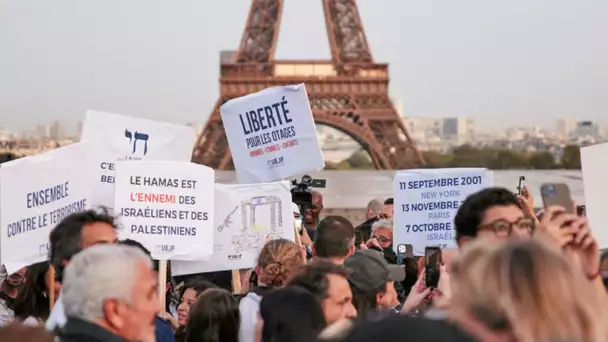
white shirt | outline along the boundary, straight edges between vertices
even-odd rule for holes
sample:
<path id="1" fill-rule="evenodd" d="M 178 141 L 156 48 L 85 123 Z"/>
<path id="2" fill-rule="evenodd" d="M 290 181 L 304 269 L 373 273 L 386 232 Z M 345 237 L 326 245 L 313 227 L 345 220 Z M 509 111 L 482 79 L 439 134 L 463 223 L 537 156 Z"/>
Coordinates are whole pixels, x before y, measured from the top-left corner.
<path id="1" fill-rule="evenodd" d="M 241 299 L 239 305 L 240 319 L 239 342 L 255 342 L 255 327 L 259 318 L 258 318 L 260 307 L 261 297 L 255 293 L 251 292 Z"/>
<path id="2" fill-rule="evenodd" d="M 1 299 L 0 300 L 0 326 L 8 325 L 9 324 L 15 321 L 15 314 L 13 310 L 9 308 L 5 300 Z"/>
<path id="3" fill-rule="evenodd" d="M 61 299 L 61 294 L 57 300 L 45 324 L 46 330 L 51 331 L 55 330 L 57 328 L 62 328 L 66 324 L 67 320 L 64 309 Z"/>

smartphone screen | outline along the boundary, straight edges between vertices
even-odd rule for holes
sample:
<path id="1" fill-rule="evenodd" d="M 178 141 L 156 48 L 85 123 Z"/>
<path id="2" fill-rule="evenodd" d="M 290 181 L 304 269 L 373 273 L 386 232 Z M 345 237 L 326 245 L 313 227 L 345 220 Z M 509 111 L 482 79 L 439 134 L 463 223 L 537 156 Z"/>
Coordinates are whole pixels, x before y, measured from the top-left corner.
<path id="1" fill-rule="evenodd" d="M 294 217 L 294 223 L 296 227 L 296 228 L 300 235 L 304 234 L 303 233 L 302 228 L 302 223 L 303 221 L 302 216 L 298 215 Z"/>
<path id="2" fill-rule="evenodd" d="M 398 245 L 397 246 L 397 264 L 402 265 L 403 265 L 405 257 L 406 257 L 406 245 L 404 244 L 400 244 Z"/>
<path id="3" fill-rule="evenodd" d="M 574 207 L 569 188 L 567 184 L 561 183 L 552 183 L 548 184 L 541 184 L 541 195 L 543 200 L 543 204 L 545 208 L 552 206 L 559 206 L 564 207 L 566 212 L 572 214 L 574 213 Z"/>
<path id="4" fill-rule="evenodd" d="M 404 244 L 400 244 L 397 246 L 397 250 L 398 254 L 399 254 L 405 257 L 406 251 L 406 245 Z"/>
<path id="5" fill-rule="evenodd" d="M 441 249 L 438 247 L 425 247 L 425 278 L 427 287 L 437 287 L 439 279 L 440 272 L 439 268 L 441 264 Z"/>
<path id="6" fill-rule="evenodd" d="M 525 178 L 524 176 L 520 176 L 518 186 L 518 195 L 523 196 L 525 193 Z"/>
<path id="7" fill-rule="evenodd" d="M 405 252 L 405 256 L 409 258 L 414 258 L 413 244 L 406 244 L 405 247 L 406 248 Z"/>
<path id="8" fill-rule="evenodd" d="M 583 217 L 587 216 L 586 215 L 586 209 L 585 205 L 578 205 L 577 208 L 577 215 Z"/>

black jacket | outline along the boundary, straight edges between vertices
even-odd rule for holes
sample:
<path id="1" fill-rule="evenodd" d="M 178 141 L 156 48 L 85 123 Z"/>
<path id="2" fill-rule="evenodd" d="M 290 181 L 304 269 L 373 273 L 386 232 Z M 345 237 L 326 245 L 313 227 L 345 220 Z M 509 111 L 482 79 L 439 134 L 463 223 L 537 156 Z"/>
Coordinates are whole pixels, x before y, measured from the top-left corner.
<path id="1" fill-rule="evenodd" d="M 95 324 L 78 319 L 69 317 L 64 327 L 56 332 L 60 342 L 127 342 L 126 340 Z"/>

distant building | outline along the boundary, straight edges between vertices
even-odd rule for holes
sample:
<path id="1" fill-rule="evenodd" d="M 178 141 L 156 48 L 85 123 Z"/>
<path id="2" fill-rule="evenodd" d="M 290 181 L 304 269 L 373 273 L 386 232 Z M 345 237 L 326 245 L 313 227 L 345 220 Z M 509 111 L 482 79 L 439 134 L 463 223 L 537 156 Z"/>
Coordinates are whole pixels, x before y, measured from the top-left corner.
<path id="1" fill-rule="evenodd" d="M 449 141 L 459 145 L 468 143 L 472 141 L 474 137 L 474 121 L 472 118 L 464 117 L 456 117 L 452 118 L 444 118 L 442 124 L 442 128 L 441 135 L 442 139 Z"/>
<path id="2" fill-rule="evenodd" d="M 36 126 L 35 133 L 31 134 L 31 131 L 28 135 L 27 133 L 26 136 L 31 136 L 37 139 L 48 139 L 49 137 L 50 132 L 49 131 L 49 127 L 46 125 L 42 125 L 40 124 Z"/>
<path id="3" fill-rule="evenodd" d="M 427 141 L 441 136 L 442 126 L 442 119 L 438 118 L 412 117 L 408 117 L 403 119 L 404 123 L 408 132 L 412 137 L 415 142 L 423 144 L 428 142 Z"/>
<path id="4" fill-rule="evenodd" d="M 7 129 L 2 127 L 0 127 L 0 142 L 4 141 L 8 141 L 13 139 L 14 138 L 12 133 Z"/>
<path id="5" fill-rule="evenodd" d="M 572 118 L 561 118 L 563 119 L 558 119 L 555 124 L 555 132 L 561 139 L 570 137 L 576 130 L 577 128 L 577 120 Z"/>
<path id="6" fill-rule="evenodd" d="M 576 135 L 580 137 L 589 137 L 597 139 L 600 135 L 600 130 L 599 126 L 592 121 L 580 121 L 577 123 L 576 130 Z"/>
<path id="7" fill-rule="evenodd" d="M 63 125 L 60 121 L 54 121 L 51 125 L 50 127 L 49 138 L 53 140 L 61 140 L 65 138 L 65 131 Z"/>

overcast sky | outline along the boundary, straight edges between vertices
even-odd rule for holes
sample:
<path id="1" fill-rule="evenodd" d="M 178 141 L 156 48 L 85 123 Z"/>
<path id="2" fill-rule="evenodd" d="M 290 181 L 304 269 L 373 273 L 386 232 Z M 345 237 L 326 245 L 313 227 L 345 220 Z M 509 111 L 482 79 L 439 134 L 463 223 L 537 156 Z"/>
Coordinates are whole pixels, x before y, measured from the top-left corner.
<path id="1" fill-rule="evenodd" d="M 218 59 L 220 50 L 237 49 L 251 0 L 0 0 L 0 125 L 13 130 L 21 130 L 58 119 L 73 126 L 89 108 L 179 123 L 205 122 L 218 95 Z M 469 115 L 484 125 L 549 124 L 561 116 L 608 121 L 608 0 L 359 0 L 359 7 L 375 60 L 390 63 L 392 97 L 403 100 L 406 116 L 452 116 Z M 320 0 L 286 0 L 276 58 L 330 58 Z"/>

